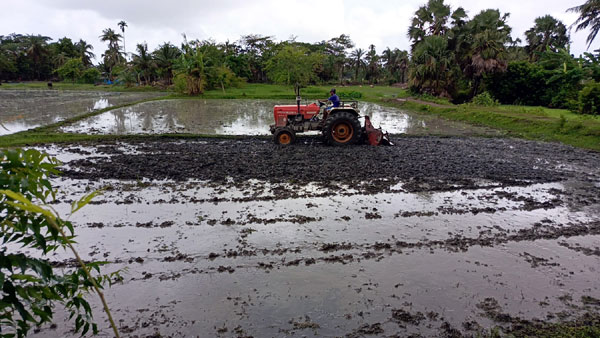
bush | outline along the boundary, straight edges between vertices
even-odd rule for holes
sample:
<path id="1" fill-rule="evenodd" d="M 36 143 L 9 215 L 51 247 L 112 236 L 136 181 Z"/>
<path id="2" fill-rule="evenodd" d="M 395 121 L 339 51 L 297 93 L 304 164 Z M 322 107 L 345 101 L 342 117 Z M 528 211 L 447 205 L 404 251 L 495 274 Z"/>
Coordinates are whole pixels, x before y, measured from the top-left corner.
<path id="1" fill-rule="evenodd" d="M 537 105 L 548 106 L 550 102 L 547 98 L 546 92 L 547 87 L 546 82 L 547 75 L 542 67 L 538 65 L 524 61 L 510 63 L 506 72 L 502 73 L 497 73 L 486 78 L 485 81 L 485 87 L 490 94 L 504 104 L 517 104 L 537 106 Z"/>
<path id="2" fill-rule="evenodd" d="M 84 67 L 81 58 L 73 58 L 68 60 L 60 67 L 54 71 L 64 80 L 69 80 L 73 82 L 79 80 L 82 74 Z"/>
<path id="3" fill-rule="evenodd" d="M 600 83 L 592 82 L 584 87 L 579 93 L 579 112 L 584 114 L 600 115 Z"/>
<path id="4" fill-rule="evenodd" d="M 54 199 L 55 193 L 49 181 L 50 176 L 58 174 L 56 167 L 60 164 L 57 160 L 35 150 L 0 150 L 0 241 L 3 245 L 0 249 L 0 283 L 1 287 L 0 316 L 0 337 L 25 337 L 33 324 L 37 326 L 51 322 L 56 303 L 61 304 L 70 312 L 70 318 L 75 318 L 75 332 L 82 330 L 83 334 L 90 331 L 97 333 L 97 326 L 93 321 L 91 308 L 84 295 L 94 291 L 99 292 L 98 287 L 105 283 L 111 284 L 111 279 L 118 276 L 118 272 L 108 275 L 91 276 L 91 268 L 99 273 L 101 263 L 83 263 L 76 254 L 80 267 L 69 272 L 57 273 L 47 258 L 52 253 L 60 249 L 71 249 L 74 253 L 74 227 L 70 222 L 62 219 L 50 208 L 45 204 L 48 199 Z M 71 214 L 89 202 L 96 193 L 92 193 L 73 203 Z M 105 303 L 104 305 L 114 330 L 116 328 Z"/>
<path id="5" fill-rule="evenodd" d="M 476 96 L 472 99 L 472 103 L 479 106 L 487 106 L 489 107 L 494 106 L 498 106 L 499 102 L 496 100 L 494 98 L 490 93 L 486 91 Z"/>
<path id="6" fill-rule="evenodd" d="M 83 72 L 81 76 L 80 81 L 84 83 L 93 84 L 100 80 L 101 76 L 101 72 L 96 68 L 89 68 Z"/>

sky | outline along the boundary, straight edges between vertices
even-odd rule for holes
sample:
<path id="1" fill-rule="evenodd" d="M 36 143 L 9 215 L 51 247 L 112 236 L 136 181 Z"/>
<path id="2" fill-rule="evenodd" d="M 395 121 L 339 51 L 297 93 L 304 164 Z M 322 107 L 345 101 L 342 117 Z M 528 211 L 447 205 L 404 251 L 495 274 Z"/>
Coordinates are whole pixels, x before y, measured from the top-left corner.
<path id="1" fill-rule="evenodd" d="M 165 1 L 143 0 L 18 0 L 0 0 L 2 4 L 0 12 L 0 36 L 12 33 L 29 34 L 41 34 L 56 39 L 69 36 L 74 42 L 83 39 L 94 46 L 94 51 L 98 60 L 107 47 L 98 39 L 104 29 L 111 28 L 120 33 L 117 23 L 123 20 L 129 25 L 125 29 L 125 46 L 127 52 L 133 52 L 137 43 L 146 42 L 150 50 L 167 41 L 179 46 L 183 40 L 182 33 L 189 38 L 203 40 L 211 38 L 217 42 L 236 42 L 242 35 L 255 34 L 274 37 L 276 41 L 285 40 L 295 37 L 296 41 L 313 42 L 328 40 L 341 34 L 349 35 L 357 48 L 367 49 L 373 43 L 379 53 L 387 47 L 408 50 L 410 43 L 406 35 L 410 21 L 415 12 L 426 0 L 304 0 L 175 0 Z M 503 13 L 511 13 L 507 23 L 513 28 L 512 36 L 526 42 L 524 32 L 533 26 L 535 18 L 549 14 L 562 21 L 568 27 L 577 20 L 577 13 L 567 13 L 566 9 L 582 4 L 586 0 L 445 0 L 453 9 L 463 6 L 470 18 L 487 8 L 498 9 Z M 574 27 L 571 32 L 571 53 L 577 56 L 586 51 L 588 31 L 575 32 Z M 599 36 L 588 51 L 600 48 Z"/>

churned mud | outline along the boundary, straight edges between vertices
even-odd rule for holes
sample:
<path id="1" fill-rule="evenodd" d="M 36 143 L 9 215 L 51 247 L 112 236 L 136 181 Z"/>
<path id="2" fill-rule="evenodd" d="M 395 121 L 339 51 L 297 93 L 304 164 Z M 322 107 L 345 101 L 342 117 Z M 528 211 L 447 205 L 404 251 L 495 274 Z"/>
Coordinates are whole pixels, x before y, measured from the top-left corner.
<path id="1" fill-rule="evenodd" d="M 305 137 L 291 147 L 278 147 L 266 138 L 209 139 L 52 146 L 44 149 L 64 161 L 62 176 L 54 181 L 61 191 L 53 207 L 68 217 L 70 202 L 92 190 L 103 189 L 103 194 L 70 218 L 76 227 L 78 247 L 85 259 L 105 260 L 105 272 L 123 269 L 123 279 L 105 292 L 124 336 L 314 337 L 429 336 L 451 337 L 488 335 L 494 330 L 506 333 L 525 326 L 534 328 L 555 323 L 598 323 L 600 296 L 597 271 L 600 261 L 600 154 L 554 144 L 505 139 L 418 137 L 395 137 L 396 147 L 359 146 L 340 148 L 322 146 L 317 138 Z M 58 314 L 56 327 L 41 327 L 39 336 L 71 336 L 63 314 Z M 74 262 L 66 252 L 52 258 L 57 267 L 69 269 Z M 96 303 L 96 316 L 105 337 L 111 335 L 102 312 Z"/>

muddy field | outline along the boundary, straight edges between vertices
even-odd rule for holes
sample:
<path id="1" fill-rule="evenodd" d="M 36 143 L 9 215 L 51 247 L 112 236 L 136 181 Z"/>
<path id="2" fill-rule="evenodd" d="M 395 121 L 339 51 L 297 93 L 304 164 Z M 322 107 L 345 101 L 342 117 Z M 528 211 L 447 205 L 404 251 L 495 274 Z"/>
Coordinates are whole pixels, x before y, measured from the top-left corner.
<path id="1" fill-rule="evenodd" d="M 77 225 L 79 248 L 87 259 L 107 260 L 106 272 L 124 268 L 124 280 L 105 292 L 124 336 L 312 337 L 406 336 L 411 335 L 452 337 L 485 335 L 495 328 L 508 332 L 516 327 L 542 326 L 546 323 L 598 320 L 600 293 L 597 272 L 600 261 L 600 154 L 558 145 L 507 139 L 440 137 L 394 137 L 395 147 L 325 147 L 314 137 L 304 137 L 293 147 L 280 147 L 263 137 L 224 140 L 210 139 L 50 146 L 43 149 L 63 160 L 64 175 L 53 182 L 62 190 L 55 207 L 67 216 L 69 202 L 91 190 L 103 188 L 105 193 L 70 219 Z M 59 314 L 57 327 L 43 327 L 38 336 L 68 336 L 70 328 Z M 74 263 L 66 253 L 52 258 L 66 270 Z M 103 337 L 111 335 L 101 310 L 96 306 Z"/>

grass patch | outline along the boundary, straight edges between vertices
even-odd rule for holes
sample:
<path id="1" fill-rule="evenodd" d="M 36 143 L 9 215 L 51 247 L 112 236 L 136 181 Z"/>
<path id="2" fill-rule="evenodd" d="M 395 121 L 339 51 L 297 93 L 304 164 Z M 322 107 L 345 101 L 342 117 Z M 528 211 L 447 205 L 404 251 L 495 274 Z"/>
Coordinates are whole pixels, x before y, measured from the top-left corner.
<path id="1" fill-rule="evenodd" d="M 151 86 L 145 86 L 127 87 L 123 85 L 104 85 L 84 84 L 64 82 L 52 82 L 53 84 L 52 89 L 48 88 L 47 82 L 33 81 L 31 82 L 5 83 L 0 84 L 0 90 L 63 90 L 86 91 L 122 92 L 155 92 L 157 91 L 162 92 L 165 91 Z"/>
<path id="2" fill-rule="evenodd" d="M 402 104 L 398 103 L 393 105 L 421 113 L 439 116 L 448 119 L 502 130 L 507 132 L 511 136 L 534 140 L 559 142 L 578 147 L 600 151 L 600 117 L 575 114 L 566 110 L 537 107 L 510 106 L 506 105 L 495 107 L 484 107 L 468 105 L 454 105 L 450 107 L 435 107 L 412 102 L 406 102 Z"/>
<path id="3" fill-rule="evenodd" d="M 215 99 L 285 99 L 291 102 L 295 101 L 295 95 L 293 86 L 287 86 L 267 84 L 248 84 L 239 88 L 229 88 L 224 91 L 220 90 L 213 90 L 207 91 L 198 98 Z M 405 91 L 399 88 L 384 86 L 375 86 L 372 88 L 369 86 L 335 86 L 328 85 L 324 86 L 310 86 L 301 89 L 301 95 L 303 99 L 313 100 L 320 99 L 328 99 L 330 88 L 336 88 L 338 95 L 346 93 L 361 93 L 361 100 L 379 100 L 383 98 L 392 98 L 404 95 Z"/>

